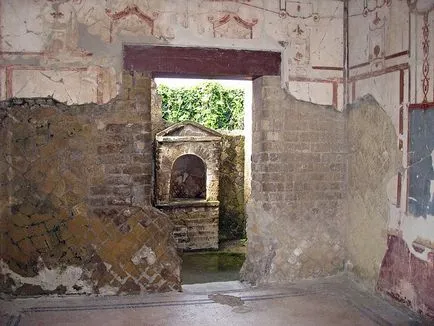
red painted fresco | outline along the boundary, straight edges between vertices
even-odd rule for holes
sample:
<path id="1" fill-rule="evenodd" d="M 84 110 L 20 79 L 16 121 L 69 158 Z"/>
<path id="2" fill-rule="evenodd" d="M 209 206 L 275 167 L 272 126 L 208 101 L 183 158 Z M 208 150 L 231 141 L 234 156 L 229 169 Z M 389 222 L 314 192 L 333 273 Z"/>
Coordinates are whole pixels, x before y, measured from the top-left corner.
<path id="1" fill-rule="evenodd" d="M 238 76 L 243 77 L 254 78 L 265 75 L 280 75 L 281 52 L 240 50 L 212 48 L 174 47 L 168 46 L 132 45 L 126 44 L 123 49 L 124 55 L 124 69 L 145 72 L 151 72 L 156 76 L 168 76 L 175 77 L 180 75 L 184 76 L 221 77 L 229 77 L 234 78 Z"/>
<path id="2" fill-rule="evenodd" d="M 154 33 L 154 20 L 158 13 L 153 13 L 154 18 L 150 16 L 144 12 L 136 5 L 126 6 L 123 10 L 117 12 L 113 12 L 110 8 L 105 10 L 107 15 L 111 18 L 110 27 L 110 44 L 113 40 L 113 35 L 112 37 L 114 27 L 113 24 L 127 17 L 132 16 L 136 16 L 140 21 L 145 23 L 149 26 L 151 35 L 155 34 Z"/>
<path id="3" fill-rule="evenodd" d="M 416 311 L 434 319 L 434 260 L 425 261 L 418 258 L 411 253 L 407 245 L 403 239 L 397 236 L 389 235 L 388 240 L 388 248 L 383 260 L 377 285 L 377 289 L 381 292 L 385 293 L 395 299 L 406 304 Z M 432 256 L 432 251 L 428 256 Z"/>
<path id="4" fill-rule="evenodd" d="M 239 16 L 235 14 L 230 13 L 225 15 L 222 18 L 216 19 L 213 17 L 208 17 L 208 20 L 212 23 L 213 27 L 213 33 L 215 38 L 217 35 L 217 29 L 225 25 L 231 21 L 232 20 L 233 20 L 240 26 L 245 29 L 249 31 L 249 38 L 252 39 L 253 37 L 253 27 L 258 23 L 258 19 L 253 19 L 249 21 L 243 19 Z"/>
<path id="5" fill-rule="evenodd" d="M 429 65 L 430 61 L 429 56 L 429 30 L 430 32 L 429 25 L 429 10 L 424 15 L 424 23 L 422 29 L 422 33 L 423 39 L 422 44 L 424 59 L 423 57 L 422 74 L 423 75 L 422 82 L 422 86 L 423 98 L 422 102 L 424 103 L 429 102 L 427 98 L 429 89 Z"/>

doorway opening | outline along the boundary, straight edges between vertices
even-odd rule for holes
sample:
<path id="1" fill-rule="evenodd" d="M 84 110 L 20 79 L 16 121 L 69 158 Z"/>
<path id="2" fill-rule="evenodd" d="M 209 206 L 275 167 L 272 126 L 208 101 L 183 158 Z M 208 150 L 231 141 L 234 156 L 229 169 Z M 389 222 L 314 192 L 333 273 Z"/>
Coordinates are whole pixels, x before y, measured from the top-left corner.
<path id="1" fill-rule="evenodd" d="M 252 80 L 231 80 L 176 78 L 155 78 L 152 97 L 152 115 L 154 134 L 175 123 L 180 123 L 190 120 L 220 133 L 222 137 L 219 167 L 219 216 L 218 249 L 209 249 L 183 250 L 181 254 L 183 261 L 181 272 L 182 284 L 189 284 L 239 280 L 239 272 L 244 261 L 247 247 L 245 204 L 250 195 L 250 185 L 251 175 L 250 168 L 252 123 Z M 187 201 L 193 199 L 206 199 L 207 167 L 202 158 L 192 154 L 185 154 L 177 158 L 172 167 L 170 182 L 170 197 L 177 201 Z M 175 225 L 175 232 L 183 230 L 183 239 L 188 242 L 188 231 L 206 234 L 205 230 L 191 228 L 189 225 Z M 237 102 L 241 93 L 241 111 Z M 185 242 L 178 247 L 185 248 Z M 176 218 L 178 224 L 180 219 Z"/>

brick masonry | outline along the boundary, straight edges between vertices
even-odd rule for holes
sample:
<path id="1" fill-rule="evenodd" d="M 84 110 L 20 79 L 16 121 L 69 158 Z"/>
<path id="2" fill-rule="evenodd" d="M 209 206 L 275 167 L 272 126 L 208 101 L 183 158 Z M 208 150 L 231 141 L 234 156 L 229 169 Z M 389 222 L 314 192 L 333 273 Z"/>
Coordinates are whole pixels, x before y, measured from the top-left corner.
<path id="1" fill-rule="evenodd" d="M 345 116 L 331 108 L 298 101 L 281 89 L 279 77 L 260 77 L 253 82 L 252 189 L 251 198 L 247 206 L 247 223 L 248 253 L 246 262 L 242 270 L 242 275 L 245 280 L 256 283 L 267 282 L 282 282 L 298 278 L 315 277 L 333 274 L 343 269 L 344 251 L 344 206 L 347 162 L 346 155 Z"/>
<path id="2" fill-rule="evenodd" d="M 178 123 L 157 134 L 156 155 L 156 203 L 166 203 L 172 201 L 170 190 L 171 184 L 172 167 L 178 158 L 184 155 L 194 155 L 200 158 L 204 163 L 206 167 L 206 201 L 217 201 L 219 189 L 219 162 L 221 149 L 220 140 L 220 134 L 212 130 L 191 122 Z"/>
<path id="3" fill-rule="evenodd" d="M 185 207 L 174 206 L 170 207 L 160 207 L 160 209 L 170 217 L 175 226 L 173 232 L 175 238 L 177 242 L 177 248 L 184 250 L 211 249 L 218 249 L 218 240 L 219 206 L 202 205 L 198 207 L 187 206 Z"/>
<path id="4" fill-rule="evenodd" d="M 219 186 L 219 166 L 221 150 L 221 134 L 192 122 L 184 122 L 175 124 L 160 132 L 156 136 L 156 206 L 168 214 L 175 225 L 174 234 L 179 249 L 185 250 L 208 249 L 218 249 L 219 219 L 219 204 L 218 200 Z M 176 198 L 172 191 L 175 184 L 186 193 L 191 193 L 185 188 L 194 188 L 205 181 L 206 185 L 206 193 L 199 196 L 192 196 L 193 192 L 186 198 Z M 193 156 L 196 160 L 190 160 L 180 171 L 176 171 L 176 162 L 189 156 Z"/>
<path id="5" fill-rule="evenodd" d="M 150 79 L 138 73 L 132 75 L 125 73 L 123 78 L 124 88 L 120 97 L 106 105 L 95 105 L 67 106 L 50 99 L 41 98 L 29 99 L 12 99 L 0 103 L 0 153 L 0 189 L 1 236 L 2 292 L 22 295 L 52 293 L 129 293 L 176 290 L 180 289 L 180 263 L 171 234 L 173 226 L 168 217 L 150 206 L 151 195 L 152 147 L 150 108 Z M 55 288 L 42 280 L 48 272 L 62 280 Z M 68 274 L 73 266 L 76 272 Z"/>
<path id="6" fill-rule="evenodd" d="M 244 136 L 233 132 L 229 132 L 222 135 L 222 151 L 220 161 L 219 192 L 218 198 L 220 202 L 219 225 L 219 236 L 220 240 L 228 240 L 245 238 L 246 222 L 244 181 L 245 183 L 244 171 L 245 155 Z"/>

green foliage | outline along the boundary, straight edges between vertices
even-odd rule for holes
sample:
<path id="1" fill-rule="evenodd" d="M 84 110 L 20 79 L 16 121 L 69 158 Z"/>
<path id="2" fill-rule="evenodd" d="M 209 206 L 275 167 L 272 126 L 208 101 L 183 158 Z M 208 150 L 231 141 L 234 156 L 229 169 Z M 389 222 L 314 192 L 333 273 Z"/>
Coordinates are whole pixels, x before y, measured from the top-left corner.
<path id="1" fill-rule="evenodd" d="M 158 85 L 158 93 L 162 98 L 162 114 L 164 119 L 170 122 L 179 122 L 189 120 L 199 123 L 209 128 L 231 130 L 244 128 L 244 90 L 227 88 L 216 82 L 204 82 L 194 87 L 188 88 L 171 88 L 165 85 Z"/>

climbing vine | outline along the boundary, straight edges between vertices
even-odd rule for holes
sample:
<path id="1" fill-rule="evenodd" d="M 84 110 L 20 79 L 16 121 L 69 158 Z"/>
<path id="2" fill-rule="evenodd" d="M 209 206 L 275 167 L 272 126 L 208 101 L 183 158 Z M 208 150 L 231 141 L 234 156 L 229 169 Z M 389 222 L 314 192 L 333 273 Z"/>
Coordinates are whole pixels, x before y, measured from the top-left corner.
<path id="1" fill-rule="evenodd" d="M 162 99 L 162 114 L 164 119 L 170 122 L 179 122 L 189 120 L 199 123 L 209 128 L 216 129 L 232 130 L 244 128 L 244 89 L 239 89 L 227 88 L 216 82 L 205 82 L 190 88 L 172 88 L 162 84 L 158 86 L 158 93 Z"/>

